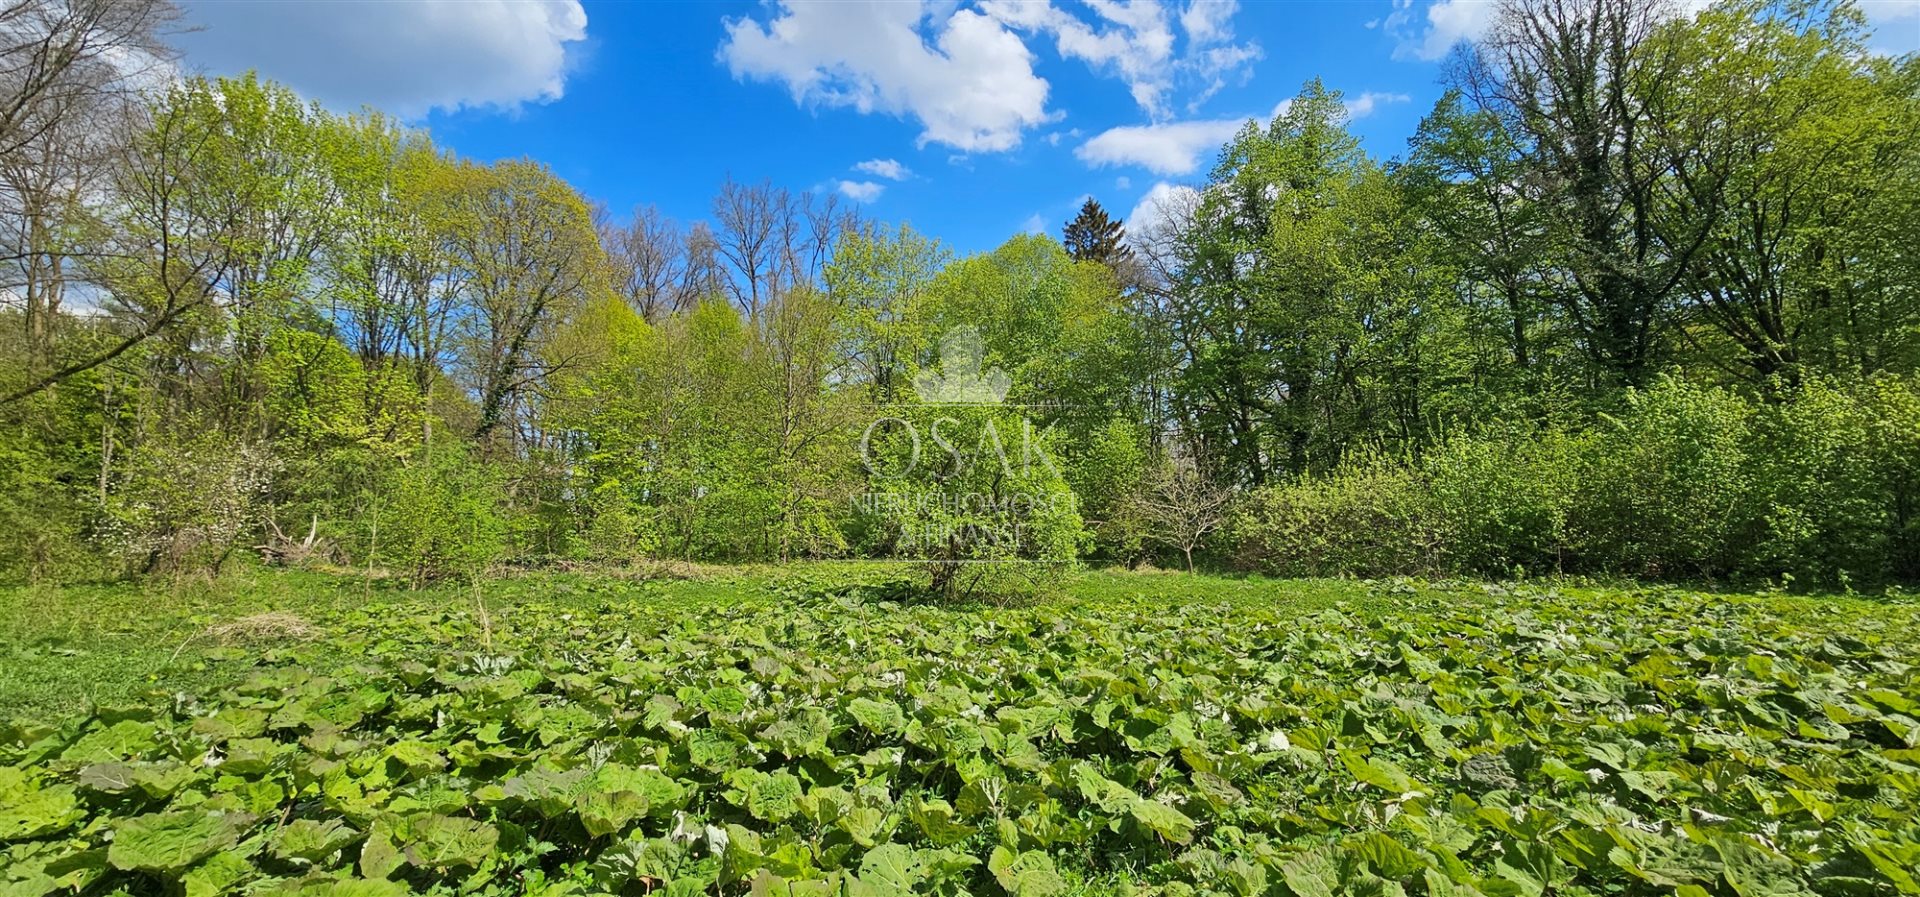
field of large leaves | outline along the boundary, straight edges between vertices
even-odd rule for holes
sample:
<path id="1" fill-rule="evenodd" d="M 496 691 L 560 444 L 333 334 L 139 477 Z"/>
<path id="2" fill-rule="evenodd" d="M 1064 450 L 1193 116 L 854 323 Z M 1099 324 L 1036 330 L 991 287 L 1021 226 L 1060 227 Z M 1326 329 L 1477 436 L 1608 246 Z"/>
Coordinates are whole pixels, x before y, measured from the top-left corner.
<path id="1" fill-rule="evenodd" d="M 1379 587 L 1350 605 L 1166 596 L 1143 576 L 1140 587 L 1024 607 L 949 609 L 896 605 L 862 589 L 775 583 L 761 600 L 656 604 L 609 596 L 487 604 L 374 598 L 330 617 L 323 638 L 244 653 L 225 683 L 0 728 L 0 895 L 294 893 L 364 897 L 412 892 L 516 894 L 1336 894 L 1519 897 L 1596 894 L 1740 897 L 1920 894 L 1920 608 L 1907 604 L 1525 587 Z"/>

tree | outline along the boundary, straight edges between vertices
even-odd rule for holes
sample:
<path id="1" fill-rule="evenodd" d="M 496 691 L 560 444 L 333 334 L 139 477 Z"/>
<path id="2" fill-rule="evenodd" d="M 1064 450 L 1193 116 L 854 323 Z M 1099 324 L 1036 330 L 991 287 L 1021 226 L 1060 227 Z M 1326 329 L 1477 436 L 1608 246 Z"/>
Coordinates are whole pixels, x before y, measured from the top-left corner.
<path id="1" fill-rule="evenodd" d="M 1879 335 L 1912 332 L 1920 307 L 1885 294 L 1857 276 L 1861 261 L 1873 256 L 1877 241 L 1847 223 L 1855 211 L 1872 205 L 1887 192 L 1908 187 L 1920 117 L 1910 82 L 1865 50 L 1864 20 L 1853 7 L 1812 2 L 1778 5 L 1751 2 L 1720 5 L 1660 35 L 1684 71 L 1655 127 L 1656 143 L 1670 169 L 1663 212 L 1655 221 L 1657 235 L 1676 253 L 1692 238 L 1695 219 L 1707 218 L 1711 226 L 1683 275 L 1682 331 L 1707 360 L 1766 390 L 1799 384 L 1817 339 L 1845 334 L 1844 321 L 1872 308 L 1892 313 L 1871 327 Z M 1889 361 L 1871 349 L 1836 362 L 1871 372 Z"/>
<path id="2" fill-rule="evenodd" d="M 167 63 L 168 52 L 159 39 L 178 11 L 164 0 L 67 0 L 63 2 L 13 2 L 0 9 L 0 222 L 0 268 L 6 271 L 0 308 L 17 298 L 22 309 L 21 365 L 26 392 L 0 387 L 3 405 L 72 374 L 45 378 L 56 364 L 55 325 L 76 264 L 95 254 L 94 235 L 106 180 L 140 113 L 135 89 L 151 70 Z"/>
<path id="3" fill-rule="evenodd" d="M 1251 122 L 1228 144 L 1175 247 L 1178 268 L 1168 289 L 1165 329 L 1176 357 L 1172 401 L 1188 437 L 1230 477 L 1256 486 L 1283 474 L 1328 469 L 1361 441 L 1388 441 L 1414 450 L 1470 403 L 1456 394 L 1471 389 L 1469 343 L 1461 336 L 1462 308 L 1429 229 L 1419 226 L 1398 183 L 1372 161 L 1347 129 L 1341 96 L 1313 81 L 1265 129 Z"/>
<path id="4" fill-rule="evenodd" d="M 1094 261 L 1118 269 L 1132 261 L 1134 253 L 1127 243 L 1124 228 L 1120 222 L 1110 218 L 1103 207 L 1094 199 L 1088 197 L 1073 220 L 1067 223 L 1063 231 L 1063 241 L 1070 256 L 1078 261 Z"/>
<path id="5" fill-rule="evenodd" d="M 486 167 L 468 164 L 461 169 L 448 241 L 457 264 L 464 268 L 466 294 L 460 322 L 461 362 L 478 407 L 473 437 L 485 441 L 518 409 L 523 393 L 568 362 L 544 355 L 540 348 L 556 327 L 605 286 L 605 265 L 587 205 L 574 190 L 538 163 L 511 161 Z"/>
<path id="6" fill-rule="evenodd" d="M 0 158 L 8 157 L 35 143 L 69 116 L 87 117 L 105 98 L 131 94 L 137 77 L 166 62 L 170 54 L 160 37 L 178 15 L 178 10 L 167 0 L 65 0 L 61 2 L 13 2 L 0 9 Z"/>
<path id="7" fill-rule="evenodd" d="M 650 205 L 635 209 L 631 221 L 623 226 L 602 220 L 598 225 L 601 241 L 608 258 L 612 285 L 638 314 L 651 323 L 657 323 L 667 316 L 690 308 L 701 299 L 686 235 L 677 223 L 660 212 L 657 207 Z"/>
<path id="8" fill-rule="evenodd" d="M 1154 466 L 1136 500 L 1139 514 L 1145 519 L 1147 539 L 1181 551 L 1190 574 L 1195 571 L 1193 551 L 1226 522 L 1235 493 L 1215 482 L 1191 457 L 1169 455 Z"/>
<path id="9" fill-rule="evenodd" d="M 1659 367 L 1662 344 L 1661 321 L 1706 233 L 1710 212 L 1674 224 L 1663 238 L 1658 220 L 1670 166 L 1656 144 L 1656 127 L 1681 72 L 1669 48 L 1654 37 L 1676 12 L 1669 0 L 1509 0 L 1501 5 L 1493 29 L 1462 58 L 1451 75 L 1455 86 L 1498 119 L 1521 156 L 1521 176 L 1511 182 L 1540 213 L 1555 282 L 1547 289 L 1567 315 L 1597 371 L 1611 384 L 1644 386 Z"/>
<path id="10" fill-rule="evenodd" d="M 849 379 L 865 386 L 870 400 L 876 403 L 896 402 L 905 396 L 908 372 L 926 340 L 920 319 L 924 298 L 951 255 L 937 242 L 902 224 L 897 229 L 870 225 L 842 237 L 824 273 L 824 284 L 833 301 L 843 308 L 844 345 L 841 351 L 850 363 Z"/>
<path id="11" fill-rule="evenodd" d="M 1411 158 L 1400 172 L 1412 199 L 1446 239 L 1446 247 L 1459 261 L 1468 283 L 1462 289 L 1489 288 L 1497 298 L 1506 326 L 1506 346 L 1513 367 L 1524 373 L 1542 362 L 1541 330 L 1548 325 L 1542 296 L 1544 240 L 1540 209 L 1514 187 L 1523 174 L 1520 148 L 1492 112 L 1466 109 L 1458 91 L 1449 91 L 1423 121 L 1411 142 Z"/>

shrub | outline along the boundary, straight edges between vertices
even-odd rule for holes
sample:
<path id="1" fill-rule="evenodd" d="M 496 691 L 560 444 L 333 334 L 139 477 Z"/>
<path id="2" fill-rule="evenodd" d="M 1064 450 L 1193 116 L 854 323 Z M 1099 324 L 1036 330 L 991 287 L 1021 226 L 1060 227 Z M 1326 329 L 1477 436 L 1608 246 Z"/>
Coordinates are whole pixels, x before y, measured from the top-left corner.
<path id="1" fill-rule="evenodd" d="M 1086 536 L 1075 495 L 1059 472 L 1057 446 L 1026 420 L 996 408 L 960 405 L 929 405 L 898 412 L 893 422 L 875 426 L 861 446 L 871 476 L 869 493 L 858 500 L 863 519 L 858 523 L 872 546 L 896 558 L 914 561 L 926 576 L 929 593 L 939 600 L 1006 599 L 1030 596 L 1052 585 L 1073 563 Z"/>
<path id="2" fill-rule="evenodd" d="M 234 440 L 214 433 L 169 439 L 151 439 L 135 451 L 108 492 L 100 538 L 111 553 L 137 572 L 180 572 L 197 566 L 216 572 L 233 552 L 260 534 L 269 490 L 280 462 L 266 446 Z"/>
<path id="3" fill-rule="evenodd" d="M 1605 417 L 1585 444 L 1577 471 L 1579 480 L 1569 525 L 1569 541 L 1588 569 L 1634 575 L 1694 577 L 1723 575 L 1739 568 L 1739 541 L 1753 533 L 1754 520 L 1748 448 L 1752 440 L 1752 405 L 1729 391 L 1666 380 L 1650 390 L 1629 392 L 1624 414 Z"/>
<path id="4" fill-rule="evenodd" d="M 1568 517 L 1574 508 L 1576 480 L 1573 472 L 1583 444 L 1560 430 L 1531 432 L 1515 429 L 1487 435 L 1461 437 L 1444 442 L 1424 457 L 1420 466 L 1449 570 L 1499 575 L 1530 571 L 1558 571 L 1564 569 Z"/>
<path id="5" fill-rule="evenodd" d="M 373 563 L 397 568 L 410 578 L 416 587 L 430 581 L 452 577 L 478 576 L 505 553 L 510 524 L 502 478 L 498 469 L 472 456 L 458 443 L 447 443 L 388 471 L 371 503 L 373 527 L 367 534 L 366 555 Z"/>
<path id="6" fill-rule="evenodd" d="M 1306 478 L 1253 491 L 1243 498 L 1224 532 L 1238 566 L 1277 576 L 1394 575 L 1430 574 L 1444 569 L 1444 541 L 1435 509 L 1416 470 L 1406 464 L 1373 456 L 1347 462 L 1329 476 Z"/>
<path id="7" fill-rule="evenodd" d="M 1090 533 L 1093 555 L 1133 565 L 1143 556 L 1151 528 L 1139 500 L 1149 475 L 1146 433 L 1139 424 L 1117 416 L 1099 428 L 1065 462 L 1063 472 L 1072 485 Z"/>

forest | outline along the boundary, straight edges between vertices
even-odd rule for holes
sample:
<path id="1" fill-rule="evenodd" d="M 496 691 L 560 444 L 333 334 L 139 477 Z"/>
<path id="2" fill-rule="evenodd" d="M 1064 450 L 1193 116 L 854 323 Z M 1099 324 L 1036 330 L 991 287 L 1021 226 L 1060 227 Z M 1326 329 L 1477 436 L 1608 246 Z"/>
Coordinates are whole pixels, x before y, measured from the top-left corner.
<path id="1" fill-rule="evenodd" d="M 1727 2 L 1687 18 L 1645 0 L 1520 5 L 1449 64 L 1449 89 L 1399 157 L 1372 158 L 1347 129 L 1340 94 L 1311 81 L 1271 121 L 1247 121 L 1201 182 L 1166 199 L 1145 233 L 1129 233 L 1092 198 L 1059 235 L 1015 234 L 994 251 L 961 257 L 909 223 L 872 220 L 845 202 L 743 178 L 717 185 L 709 221 L 600 208 L 535 160 L 464 159 L 377 110 L 341 116 L 256 77 L 154 81 L 122 60 L 164 60 L 164 5 L 15 4 L 46 45 L 9 70 L 0 138 L 6 281 L 0 319 L 0 576 L 31 581 L 216 571 L 237 556 L 398 572 L 418 582 L 511 566 L 840 558 L 1139 563 L 1298 575 L 1570 573 L 1870 587 L 1920 578 L 1920 140 L 1920 64 L 1867 52 L 1865 17 L 1844 2 Z M 912 427 L 895 415 L 955 332 L 1008 382 L 956 432 L 1034 432 L 1053 463 L 1008 480 L 961 453 L 902 477 L 869 464 Z M 931 489 L 1000 496 L 967 508 L 861 499 Z M 1072 495 L 1039 517 L 1004 500 Z M 917 548 L 905 534 L 933 527 L 952 536 Z"/>

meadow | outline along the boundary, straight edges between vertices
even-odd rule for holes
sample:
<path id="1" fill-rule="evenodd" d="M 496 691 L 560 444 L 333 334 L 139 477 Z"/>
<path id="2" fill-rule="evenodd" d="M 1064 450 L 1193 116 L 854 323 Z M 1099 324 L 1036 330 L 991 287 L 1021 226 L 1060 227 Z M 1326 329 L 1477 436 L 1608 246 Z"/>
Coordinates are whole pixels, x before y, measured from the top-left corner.
<path id="1" fill-rule="evenodd" d="M 355 577 L 251 571 L 203 583 L 16 589 L 0 601 L 0 844 L 0 893 L 623 894 L 1404 894 L 1539 897 L 1549 894 L 1864 895 L 1920 893 L 1920 742 L 1919 604 L 1905 597 L 1799 597 L 1541 582 L 1286 580 L 1114 572 L 1078 573 L 1048 600 L 960 607 L 904 601 L 882 565 L 801 565 L 783 568 L 686 570 L 679 579 L 540 573 L 416 591 Z"/>

